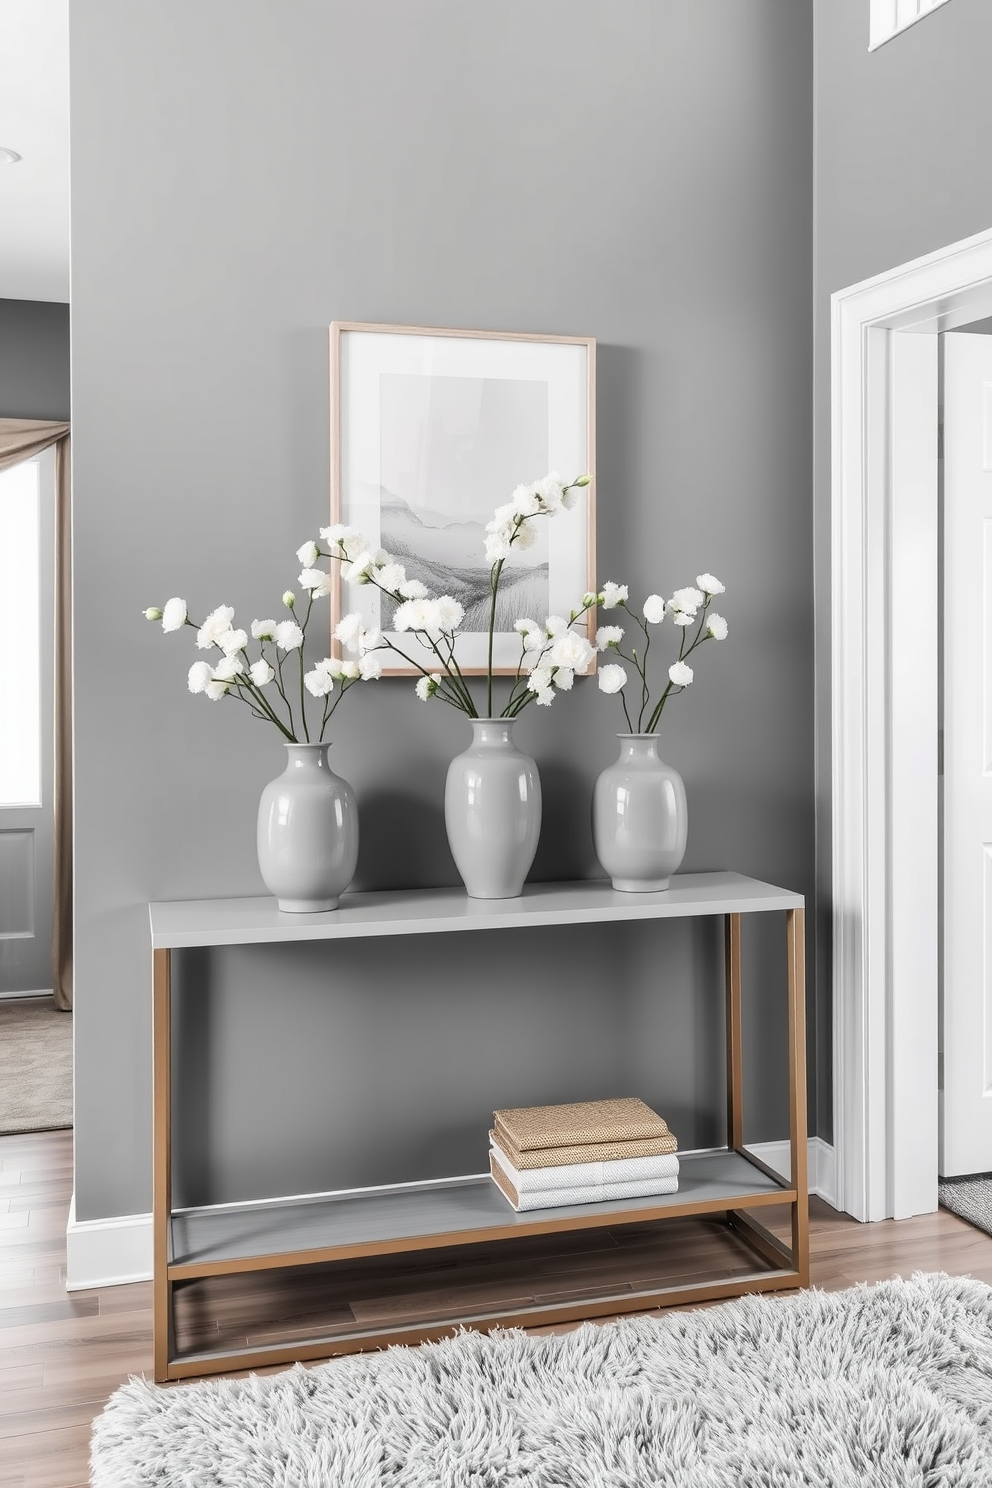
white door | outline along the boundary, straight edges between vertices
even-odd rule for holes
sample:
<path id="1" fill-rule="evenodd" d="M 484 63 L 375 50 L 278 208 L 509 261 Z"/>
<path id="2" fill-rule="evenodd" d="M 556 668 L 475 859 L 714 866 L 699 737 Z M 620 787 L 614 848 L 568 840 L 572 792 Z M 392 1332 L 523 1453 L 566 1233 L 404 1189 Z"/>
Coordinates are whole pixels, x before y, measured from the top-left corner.
<path id="1" fill-rule="evenodd" d="M 0 692 L 0 997 L 52 989 L 51 939 L 53 886 L 54 780 L 54 456 L 49 452 L 0 473 L 0 634 L 3 638 L 3 683 Z"/>
<path id="2" fill-rule="evenodd" d="M 940 1173 L 946 1177 L 992 1171 L 992 336 L 947 333 L 944 339 L 943 801 L 943 1086 L 940 1102 Z"/>

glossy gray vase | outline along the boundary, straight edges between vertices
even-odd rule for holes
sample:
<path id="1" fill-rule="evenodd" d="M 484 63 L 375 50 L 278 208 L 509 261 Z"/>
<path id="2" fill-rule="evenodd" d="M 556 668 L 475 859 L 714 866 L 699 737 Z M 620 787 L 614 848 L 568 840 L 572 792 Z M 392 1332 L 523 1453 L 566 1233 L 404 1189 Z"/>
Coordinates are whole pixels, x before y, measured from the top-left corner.
<path id="1" fill-rule="evenodd" d="M 470 898 L 494 899 L 519 897 L 536 852 L 540 832 L 542 803 L 540 781 L 536 763 L 517 749 L 513 737 L 515 719 L 472 719 L 472 745 L 449 764 L 445 792 L 445 820 L 450 849 Z"/>
<path id="2" fill-rule="evenodd" d="M 593 789 L 593 838 L 597 858 L 618 891 L 647 892 L 668 889 L 670 876 L 679 868 L 685 851 L 687 835 L 687 802 L 682 776 L 658 757 L 658 737 L 653 734 L 620 734 L 620 753 L 616 762 L 601 773 Z"/>
<path id="3" fill-rule="evenodd" d="M 287 744 L 286 770 L 265 787 L 260 798 L 257 831 L 258 862 L 265 885 L 276 897 L 280 911 L 310 913 L 337 909 L 339 897 L 354 877 L 358 853 L 358 816 L 356 800 L 351 786 L 332 771 L 327 758 L 328 744 Z"/>

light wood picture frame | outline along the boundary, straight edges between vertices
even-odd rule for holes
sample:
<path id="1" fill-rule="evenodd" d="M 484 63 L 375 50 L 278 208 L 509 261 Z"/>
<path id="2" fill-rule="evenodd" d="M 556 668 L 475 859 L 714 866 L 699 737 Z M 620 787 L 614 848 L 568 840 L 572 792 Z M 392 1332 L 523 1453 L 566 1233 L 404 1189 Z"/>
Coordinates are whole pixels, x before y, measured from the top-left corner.
<path id="1" fill-rule="evenodd" d="M 511 628 L 514 619 L 569 613 L 596 584 L 595 537 L 595 342 L 594 338 L 334 321 L 330 328 L 331 522 L 360 529 L 373 550 L 383 548 L 435 594 L 452 594 L 466 610 L 455 653 L 463 673 L 485 674 L 490 566 L 484 556 L 485 524 L 518 484 L 529 484 L 556 469 L 567 482 L 587 473 L 592 479 L 571 510 L 540 521 L 538 544 L 514 556 L 504 571 L 494 649 L 494 671 L 507 676 L 517 672 L 521 639 Z M 390 632 L 391 603 L 373 586 L 343 583 L 337 563 L 332 563 L 331 630 L 345 613 L 355 612 L 423 662 L 430 656 L 411 635 Z M 393 651 L 384 675 L 418 675 L 420 670 Z M 596 610 L 587 619 L 589 639 L 595 638 Z"/>

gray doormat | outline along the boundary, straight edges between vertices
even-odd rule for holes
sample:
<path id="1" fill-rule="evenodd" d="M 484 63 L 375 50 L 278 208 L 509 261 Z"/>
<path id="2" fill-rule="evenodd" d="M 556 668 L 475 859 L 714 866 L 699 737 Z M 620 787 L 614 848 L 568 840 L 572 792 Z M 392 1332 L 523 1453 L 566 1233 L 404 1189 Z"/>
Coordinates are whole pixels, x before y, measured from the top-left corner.
<path id="1" fill-rule="evenodd" d="M 52 998 L 0 1000 L 0 1134 L 71 1128 L 73 1087 L 72 1070 L 72 1014 L 55 1009 Z"/>
<path id="2" fill-rule="evenodd" d="M 981 1174 L 952 1179 L 940 1179 L 938 1185 L 938 1198 L 939 1204 L 992 1236 L 992 1174 Z"/>

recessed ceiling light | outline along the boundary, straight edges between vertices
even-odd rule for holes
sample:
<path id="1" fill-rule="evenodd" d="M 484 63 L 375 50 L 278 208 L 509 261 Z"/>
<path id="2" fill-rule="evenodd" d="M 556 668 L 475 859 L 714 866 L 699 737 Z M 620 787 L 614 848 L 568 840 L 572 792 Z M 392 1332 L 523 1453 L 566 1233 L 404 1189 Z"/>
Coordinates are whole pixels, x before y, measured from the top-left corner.
<path id="1" fill-rule="evenodd" d="M 22 158 L 19 153 L 9 148 L 0 146 L 0 164 L 11 164 L 19 162 Z"/>

